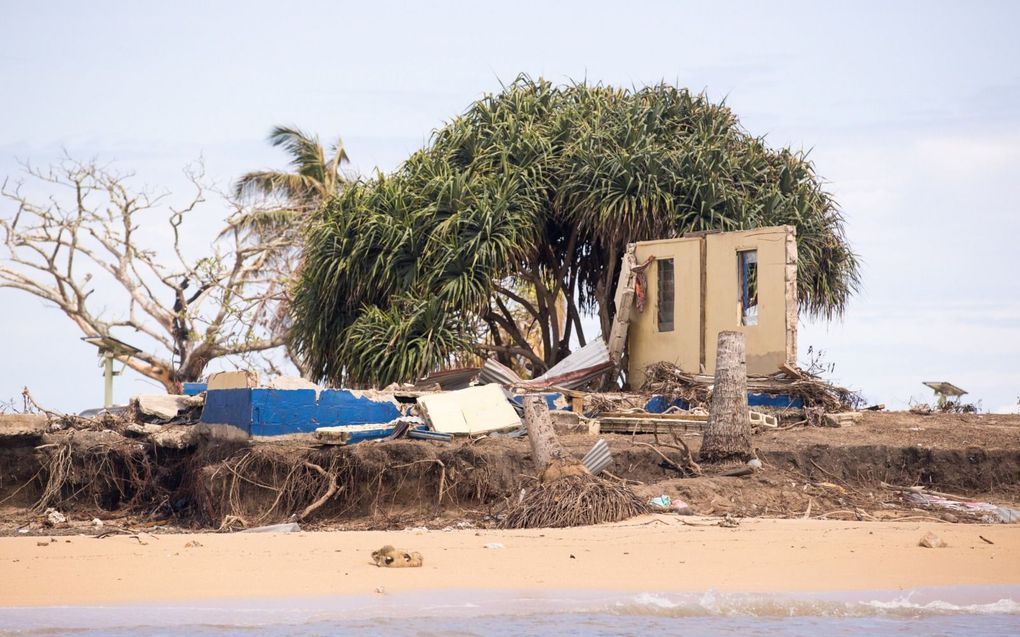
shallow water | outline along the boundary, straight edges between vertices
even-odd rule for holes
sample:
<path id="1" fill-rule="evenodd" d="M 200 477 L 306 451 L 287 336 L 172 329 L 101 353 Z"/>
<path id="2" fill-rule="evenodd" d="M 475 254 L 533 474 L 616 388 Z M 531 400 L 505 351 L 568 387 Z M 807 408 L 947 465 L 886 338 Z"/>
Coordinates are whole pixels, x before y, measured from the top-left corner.
<path id="1" fill-rule="evenodd" d="M 872 635 L 967 636 L 1020 635 L 1020 587 L 959 587 L 953 588 L 869 593 L 770 595 L 706 593 L 696 594 L 484 591 L 441 591 L 360 597 L 217 601 L 179 604 L 0 609 L 0 636 L 126 636 L 207 637 L 248 636 L 273 637 L 359 635 L 401 636 L 546 635 L 647 635 L 827 637 Z"/>

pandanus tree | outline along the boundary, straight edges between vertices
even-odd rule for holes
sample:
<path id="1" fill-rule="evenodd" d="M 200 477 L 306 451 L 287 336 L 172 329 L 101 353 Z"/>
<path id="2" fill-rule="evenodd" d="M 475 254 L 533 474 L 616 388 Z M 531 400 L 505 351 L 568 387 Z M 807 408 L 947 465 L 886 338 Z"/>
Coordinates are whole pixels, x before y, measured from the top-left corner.
<path id="1" fill-rule="evenodd" d="M 311 217 L 304 243 L 304 264 L 294 298 L 292 340 L 314 374 L 334 382 L 367 385 L 409 380 L 437 367 L 476 356 L 492 356 L 523 371 L 539 373 L 567 355 L 573 339 L 586 343 L 582 315 L 597 315 L 602 334 L 607 336 L 615 310 L 612 299 L 622 255 L 628 242 L 677 236 L 691 231 L 744 229 L 788 223 L 797 227 L 799 255 L 798 294 L 803 311 L 826 318 L 842 313 L 858 282 L 858 263 L 844 235 L 842 214 L 803 153 L 767 147 L 762 138 L 746 133 L 728 106 L 666 83 L 635 90 L 582 83 L 560 86 L 523 76 L 499 93 L 482 98 L 433 134 L 431 140 L 392 173 L 350 183 Z"/>

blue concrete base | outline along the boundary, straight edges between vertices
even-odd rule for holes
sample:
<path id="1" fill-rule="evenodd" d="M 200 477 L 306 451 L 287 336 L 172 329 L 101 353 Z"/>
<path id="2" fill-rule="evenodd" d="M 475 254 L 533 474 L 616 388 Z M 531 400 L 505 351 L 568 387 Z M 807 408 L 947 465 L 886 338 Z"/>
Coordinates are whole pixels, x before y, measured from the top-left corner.
<path id="1" fill-rule="evenodd" d="M 313 432 L 317 427 L 360 424 L 385 424 L 402 415 L 395 404 L 357 396 L 349 390 L 321 390 L 317 400 L 315 389 L 238 388 L 207 391 L 201 422 L 235 425 L 253 435 L 276 435 Z"/>
<path id="2" fill-rule="evenodd" d="M 776 395 L 762 393 L 748 392 L 748 407 L 794 408 L 798 409 L 804 407 L 801 399 L 782 394 Z M 690 408 L 688 402 L 680 399 L 671 402 L 661 395 L 655 395 L 645 404 L 645 411 L 651 413 L 663 413 L 673 406 L 686 410 Z"/>

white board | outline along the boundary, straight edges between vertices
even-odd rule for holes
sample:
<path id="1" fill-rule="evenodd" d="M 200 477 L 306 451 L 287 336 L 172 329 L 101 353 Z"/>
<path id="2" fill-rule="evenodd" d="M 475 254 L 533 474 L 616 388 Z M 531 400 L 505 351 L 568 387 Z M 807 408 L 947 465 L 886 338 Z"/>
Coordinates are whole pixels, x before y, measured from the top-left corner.
<path id="1" fill-rule="evenodd" d="M 501 387 L 496 384 L 488 384 L 460 390 L 425 395 L 418 398 L 417 402 L 425 418 L 434 430 L 441 433 L 468 435 L 513 428 L 521 426 L 522 421 L 508 401 Z"/>

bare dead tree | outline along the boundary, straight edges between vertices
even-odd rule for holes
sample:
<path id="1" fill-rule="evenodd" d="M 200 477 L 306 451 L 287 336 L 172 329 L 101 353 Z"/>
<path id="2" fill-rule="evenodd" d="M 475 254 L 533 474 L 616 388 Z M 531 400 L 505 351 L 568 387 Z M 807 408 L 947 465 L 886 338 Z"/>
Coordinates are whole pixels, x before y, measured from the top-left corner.
<path id="1" fill-rule="evenodd" d="M 120 358 L 128 367 L 161 383 L 169 392 L 178 392 L 182 382 L 197 380 L 210 361 L 227 355 L 249 359 L 284 345 L 280 308 L 289 294 L 291 273 L 277 255 L 287 237 L 252 239 L 235 228 L 222 232 L 201 258 L 186 258 L 184 221 L 198 214 L 210 192 L 200 165 L 184 170 L 194 192 L 181 207 L 170 204 L 169 195 L 131 187 L 133 174 L 117 172 L 106 165 L 68 158 L 44 170 L 23 162 L 24 177 L 16 182 L 5 178 L 0 193 L 14 208 L 0 214 L 0 287 L 23 291 L 56 306 L 88 337 L 114 337 L 129 332 L 146 345 L 140 353 Z M 231 216 L 242 213 L 242 204 L 225 197 Z M 120 308 L 115 314 L 106 308 Z"/>

